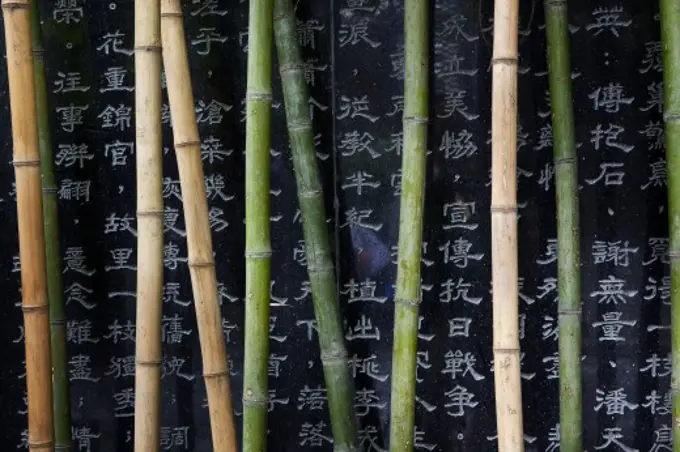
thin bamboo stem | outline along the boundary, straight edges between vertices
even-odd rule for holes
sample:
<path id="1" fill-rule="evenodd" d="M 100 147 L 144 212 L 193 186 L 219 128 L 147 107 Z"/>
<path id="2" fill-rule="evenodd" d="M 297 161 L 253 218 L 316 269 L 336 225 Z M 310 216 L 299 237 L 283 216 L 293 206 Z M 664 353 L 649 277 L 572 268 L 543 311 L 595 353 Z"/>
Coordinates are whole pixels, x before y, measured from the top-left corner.
<path id="1" fill-rule="evenodd" d="M 201 147 L 194 106 L 194 100 L 186 46 L 181 4 L 179 0 L 161 0 L 161 33 L 163 48 L 163 61 L 165 68 L 174 142 L 179 173 L 186 227 L 189 264 L 203 363 L 204 378 L 208 399 L 213 445 L 214 451 L 236 452 L 238 448 L 232 406 L 226 345 L 223 337 L 210 227 L 201 153 Z"/>
<path id="2" fill-rule="evenodd" d="M 303 62 L 297 36 L 295 11 L 291 0 L 275 0 L 274 11 L 274 30 L 284 97 L 289 138 L 296 177 L 307 260 L 307 266 L 318 329 L 319 341 L 327 391 L 335 452 L 357 451 L 356 419 L 353 407 L 354 389 L 349 370 L 340 310 L 336 293 L 334 269 L 328 235 L 323 193 L 314 143 L 312 122 L 310 117 L 308 88 L 305 79 Z"/>
<path id="3" fill-rule="evenodd" d="M 269 355 L 269 292 L 271 273 L 270 206 L 270 130 L 272 101 L 271 86 L 273 26 L 273 0 L 251 0 L 249 12 L 246 110 L 246 162 L 245 166 L 246 228 L 245 260 L 246 264 L 245 338 L 243 402 L 243 452 L 261 452 L 266 450 L 267 438 L 268 363 Z"/>
<path id="4" fill-rule="evenodd" d="M 46 265 L 45 234 L 43 216 L 37 108 L 31 33 L 30 0 L 2 0 L 3 17 L 5 32 L 12 130 L 13 156 L 16 184 L 18 227 L 21 273 L 22 307 L 24 318 L 28 420 L 28 451 L 54 451 L 54 443 L 49 305 Z"/>
<path id="5" fill-rule="evenodd" d="M 37 112 L 38 140 L 41 161 L 44 228 L 45 234 L 47 281 L 50 311 L 51 343 L 55 451 L 71 451 L 71 425 L 68 371 L 66 317 L 62 289 L 62 262 L 59 236 L 58 201 L 52 145 L 52 135 L 47 88 L 43 42 L 38 4 L 35 0 L 31 5 L 31 20 Z"/>
<path id="6" fill-rule="evenodd" d="M 677 421 L 680 417 L 680 393 L 677 389 L 680 385 L 680 258 L 680 187 L 680 3 L 674 0 L 660 0 L 660 16 L 662 49 L 665 141 L 669 226 L 669 245 L 671 288 L 671 346 L 672 362 L 671 385 L 673 389 L 672 404 L 672 415 L 673 423 L 672 432 L 673 452 L 680 452 L 680 425 Z"/>
<path id="7" fill-rule="evenodd" d="M 572 95 L 567 0 L 545 0 L 544 6 L 546 23 L 548 68 L 551 97 L 557 216 L 558 272 L 559 305 L 558 309 L 559 331 L 560 383 L 560 451 L 565 452 L 582 452 L 582 386 L 581 363 L 581 296 L 579 254 L 579 208 L 577 162 Z"/>
<path id="8" fill-rule="evenodd" d="M 161 398 L 161 372 L 162 354 L 161 331 L 163 271 L 163 226 L 161 104 L 161 47 L 160 24 L 160 0 L 135 0 L 135 107 L 136 131 L 137 222 L 138 237 L 137 246 L 137 300 L 136 343 L 135 398 L 135 427 L 134 432 L 135 451 L 156 452 L 160 449 Z"/>
<path id="9" fill-rule="evenodd" d="M 429 2 L 421 0 L 405 0 L 404 32 L 405 52 L 404 68 L 405 74 L 403 132 L 403 150 L 397 273 L 396 282 L 391 394 L 390 433 L 390 452 L 411 452 L 414 446 L 415 397 L 416 393 L 416 367 L 419 308 L 421 300 L 421 285 L 420 269 L 423 229 L 423 213 L 424 209 L 429 85 Z"/>
<path id="10" fill-rule="evenodd" d="M 499 452 L 524 452 L 518 325 L 517 199 L 516 170 L 517 111 L 518 23 L 518 0 L 495 0 L 492 70 L 492 189 L 491 210 L 493 309 L 493 341 L 495 393 Z"/>

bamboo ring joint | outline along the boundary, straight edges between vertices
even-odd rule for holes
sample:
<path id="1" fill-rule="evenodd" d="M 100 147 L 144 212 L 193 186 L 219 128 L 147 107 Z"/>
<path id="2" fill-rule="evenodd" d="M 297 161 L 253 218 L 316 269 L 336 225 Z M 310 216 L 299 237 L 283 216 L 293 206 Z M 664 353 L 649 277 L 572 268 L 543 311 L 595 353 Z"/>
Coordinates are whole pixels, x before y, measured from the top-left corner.
<path id="1" fill-rule="evenodd" d="M 142 51 L 145 52 L 152 52 L 159 53 L 162 51 L 162 47 L 159 45 L 138 45 L 140 46 L 135 46 L 133 50 L 136 52 Z"/>
<path id="2" fill-rule="evenodd" d="M 514 57 L 496 57 L 491 59 L 491 63 L 492 65 L 499 64 L 517 66 L 518 64 L 518 57 L 516 56 Z"/>
<path id="3" fill-rule="evenodd" d="M 663 118 L 664 122 L 680 122 L 680 114 L 676 113 L 673 113 L 667 112 L 663 114 Z"/>
<path id="4" fill-rule="evenodd" d="M 567 165 L 576 163 L 577 159 L 574 157 L 560 157 L 562 158 L 557 158 L 553 161 L 555 166 L 562 165 Z"/>
<path id="5" fill-rule="evenodd" d="M 45 441 L 33 442 L 28 441 L 29 450 L 36 449 L 53 449 L 54 445 L 53 441 L 49 440 Z"/>
<path id="6" fill-rule="evenodd" d="M 583 313 L 581 309 L 561 309 L 559 310 L 558 311 L 558 315 L 561 316 L 579 316 Z"/>
<path id="7" fill-rule="evenodd" d="M 246 250 L 244 254 L 246 258 L 252 258 L 256 259 L 261 258 L 268 258 L 272 256 L 272 251 L 271 249 L 268 249 L 264 250 L 252 251 Z"/>
<path id="8" fill-rule="evenodd" d="M 44 194 L 56 194 L 58 193 L 58 189 L 55 187 L 44 187 L 43 186 L 42 191 Z"/>
<path id="9" fill-rule="evenodd" d="M 493 348 L 493 353 L 504 354 L 510 354 L 519 353 L 519 348 Z"/>
<path id="10" fill-rule="evenodd" d="M 175 143 L 174 146 L 176 150 L 179 149 L 195 146 L 200 146 L 201 143 L 200 140 L 186 140 L 188 141 L 183 141 Z"/>
<path id="11" fill-rule="evenodd" d="M 555 8 L 560 7 L 566 7 L 567 3 L 567 0 L 545 0 L 545 4 L 547 7 L 551 7 Z"/>
<path id="12" fill-rule="evenodd" d="M 210 267 L 215 265 L 213 260 L 196 260 L 194 261 L 190 261 L 187 265 L 191 268 Z"/>
<path id="13" fill-rule="evenodd" d="M 43 313 L 48 311 L 49 305 L 47 304 L 43 304 L 45 305 L 31 306 L 26 306 L 22 305 L 21 308 L 22 312 L 26 313 L 30 313 L 34 312 L 39 313 L 43 312 Z"/>
<path id="14" fill-rule="evenodd" d="M 251 407 L 264 407 L 268 405 L 268 399 L 267 397 L 263 398 L 255 397 L 243 397 L 242 401 L 244 406 Z"/>
<path id="15" fill-rule="evenodd" d="M 418 309 L 418 308 L 420 304 L 420 300 L 418 299 L 413 299 L 395 298 L 395 304 L 402 305 L 409 308 Z"/>
<path id="16" fill-rule="evenodd" d="M 25 9 L 29 9 L 30 7 L 30 2 L 10 1 L 3 1 L 2 4 L 2 9 L 4 10 Z"/>
<path id="17" fill-rule="evenodd" d="M 203 375 L 204 379 L 208 379 L 217 378 L 221 377 L 228 376 L 229 372 L 228 370 L 222 370 L 224 371 L 220 371 L 205 373 Z"/>
<path id="18" fill-rule="evenodd" d="M 669 259 L 672 261 L 676 261 L 680 259 L 680 250 L 669 250 Z"/>
<path id="19" fill-rule="evenodd" d="M 164 215 L 164 211 L 162 210 L 138 210 L 136 213 L 138 217 L 150 216 L 155 217 L 160 217 Z"/>
<path id="20" fill-rule="evenodd" d="M 491 206 L 491 213 L 503 213 L 508 214 L 517 213 L 517 207 L 515 206 L 504 206 L 500 205 L 502 206 Z"/>
<path id="21" fill-rule="evenodd" d="M 272 95 L 271 93 L 261 92 L 251 92 L 246 94 L 246 101 L 260 101 L 271 102 L 272 100 Z"/>
<path id="22" fill-rule="evenodd" d="M 36 167 L 40 166 L 40 159 L 27 159 L 25 160 L 13 160 L 12 163 L 13 166 L 16 167 L 32 166 Z"/>
<path id="23" fill-rule="evenodd" d="M 142 367 L 160 367 L 163 361 L 159 360 L 135 360 L 135 364 Z"/>
<path id="24" fill-rule="evenodd" d="M 304 120 L 302 121 L 296 121 L 292 120 L 288 123 L 289 131 L 293 132 L 306 131 L 312 129 L 312 125 L 311 121 Z"/>
<path id="25" fill-rule="evenodd" d="M 322 191 L 319 189 L 315 189 L 313 190 L 308 190 L 300 191 L 299 193 L 299 197 L 302 198 L 306 199 L 316 197 L 322 195 Z"/>
<path id="26" fill-rule="evenodd" d="M 430 119 L 426 116 L 406 116 L 402 119 L 405 123 L 414 124 L 427 124 L 429 120 Z"/>
<path id="27" fill-rule="evenodd" d="M 324 365 L 329 364 L 341 362 L 345 362 L 348 357 L 346 350 L 343 348 L 339 349 L 333 350 L 332 351 L 322 352 L 320 358 Z"/>
<path id="28" fill-rule="evenodd" d="M 280 66 L 280 73 L 286 73 L 299 72 L 303 70 L 305 65 L 301 64 L 293 63 L 287 63 L 289 64 L 284 64 Z"/>
<path id="29" fill-rule="evenodd" d="M 183 13 L 180 11 L 174 11 L 170 12 L 162 12 L 161 14 L 161 18 L 166 17 L 183 17 Z"/>

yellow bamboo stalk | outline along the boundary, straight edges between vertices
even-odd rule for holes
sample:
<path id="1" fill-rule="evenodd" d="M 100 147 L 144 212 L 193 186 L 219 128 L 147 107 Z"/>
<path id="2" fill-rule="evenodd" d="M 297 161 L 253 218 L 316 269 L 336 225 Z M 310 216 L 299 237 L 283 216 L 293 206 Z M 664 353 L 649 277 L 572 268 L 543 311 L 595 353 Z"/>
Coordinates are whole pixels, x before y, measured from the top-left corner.
<path id="1" fill-rule="evenodd" d="M 158 452 L 160 448 L 161 396 L 161 372 L 162 352 L 161 333 L 163 270 L 163 211 L 162 186 L 161 73 L 160 0 L 135 0 L 135 97 L 136 143 L 137 209 L 138 244 L 137 249 L 137 304 L 136 339 L 135 402 L 135 425 L 134 442 L 136 451 Z"/>
<path id="2" fill-rule="evenodd" d="M 495 398 L 499 452 L 523 452 L 524 448 L 519 348 L 518 299 L 517 188 L 516 183 L 517 95 L 518 39 L 518 0 L 496 0 L 494 12 L 494 31 L 492 69 L 492 189 L 491 210 L 493 309 L 493 348 L 495 372 Z"/>
<path id="3" fill-rule="evenodd" d="M 13 163 L 15 171 L 22 294 L 22 308 L 24 316 L 28 418 L 28 451 L 54 451 L 52 398 L 50 329 L 49 308 L 46 274 L 46 261 L 42 201 L 41 171 L 38 138 L 36 101 L 30 15 L 31 0 L 2 0 L 3 17 L 5 32 L 13 147 Z"/>
<path id="4" fill-rule="evenodd" d="M 214 451 L 237 452 L 237 440 L 233 414 L 226 347 L 222 330 L 210 226 L 199 135 L 197 126 L 180 0 L 161 0 L 161 29 L 165 70 L 175 148 L 182 194 L 187 237 L 189 263 L 203 362 L 204 377 L 207 393 Z"/>

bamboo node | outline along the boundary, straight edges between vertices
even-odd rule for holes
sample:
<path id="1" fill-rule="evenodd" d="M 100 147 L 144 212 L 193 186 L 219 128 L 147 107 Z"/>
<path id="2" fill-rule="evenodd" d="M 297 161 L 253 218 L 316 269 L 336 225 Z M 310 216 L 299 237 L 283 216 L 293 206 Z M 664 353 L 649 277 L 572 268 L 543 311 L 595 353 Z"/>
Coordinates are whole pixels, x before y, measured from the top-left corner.
<path id="1" fill-rule="evenodd" d="M 39 313 L 43 313 L 48 311 L 49 306 L 48 304 L 33 306 L 26 306 L 22 304 L 21 308 L 22 312 L 27 313 L 32 313 L 34 312 Z"/>
<path id="2" fill-rule="evenodd" d="M 159 45 L 138 45 L 140 46 L 135 46 L 133 50 L 136 52 L 152 52 L 161 53 L 162 49 L 163 48 Z"/>
<path id="3" fill-rule="evenodd" d="M 497 206 L 491 206 L 491 213 L 499 213 L 512 214 L 516 214 L 517 212 L 517 206 L 505 205 L 499 205 Z"/>
<path id="4" fill-rule="evenodd" d="M 180 11 L 174 11 L 172 12 L 161 12 L 161 18 L 166 17 L 183 17 L 183 13 Z"/>
<path id="5" fill-rule="evenodd" d="M 50 323 L 50 325 L 54 327 L 58 327 L 63 326 L 67 324 L 67 320 L 65 318 L 63 319 L 51 320 Z"/>
<path id="6" fill-rule="evenodd" d="M 51 439 L 46 441 L 29 441 L 28 444 L 29 450 L 34 449 L 53 449 L 54 447 L 54 443 Z"/>
<path id="7" fill-rule="evenodd" d="M 174 144 L 175 150 L 180 149 L 188 147 L 199 146 L 201 144 L 200 140 L 188 140 L 186 141 L 178 142 Z"/>
<path id="8" fill-rule="evenodd" d="M 664 122 L 680 122 L 680 113 L 675 113 L 667 112 L 663 114 L 663 118 Z"/>
<path id="9" fill-rule="evenodd" d="M 299 192 L 299 197 L 305 199 L 307 199 L 317 197 L 322 195 L 323 193 L 321 189 L 315 189 L 311 190 L 304 190 Z"/>
<path id="10" fill-rule="evenodd" d="M 261 92 L 249 92 L 246 96 L 246 100 L 247 102 L 254 101 L 259 101 L 272 102 L 272 95 L 271 93 Z"/>
<path id="11" fill-rule="evenodd" d="M 332 271 L 334 270 L 334 268 L 332 264 L 330 265 L 326 264 L 328 265 L 324 265 L 318 266 L 308 265 L 308 273 L 312 274 L 316 274 L 321 273 Z"/>
<path id="12" fill-rule="evenodd" d="M 288 122 L 288 127 L 290 132 L 293 132 L 308 131 L 312 129 L 312 125 L 311 121 L 306 120 L 298 121 L 292 120 Z"/>
<path id="13" fill-rule="evenodd" d="M 678 392 L 680 388 L 679 388 L 677 383 L 671 382 L 670 387 L 671 392 L 674 394 Z"/>
<path id="14" fill-rule="evenodd" d="M 189 268 L 213 267 L 215 265 L 213 260 L 193 260 L 188 263 Z"/>
<path id="15" fill-rule="evenodd" d="M 2 9 L 4 10 L 25 9 L 29 9 L 30 7 L 30 2 L 28 1 L 24 2 L 11 0 L 12 1 L 2 1 Z"/>
<path id="16" fill-rule="evenodd" d="M 149 216 L 154 217 L 163 217 L 165 211 L 161 210 L 137 210 L 136 214 L 139 217 Z"/>
<path id="17" fill-rule="evenodd" d="M 558 158 L 554 158 L 554 164 L 555 166 L 564 165 L 568 165 L 575 164 L 577 161 L 576 157 L 562 157 Z"/>
<path id="18" fill-rule="evenodd" d="M 142 367 L 149 367 L 156 368 L 161 366 L 162 362 L 162 360 L 144 360 L 138 359 L 134 361 L 136 365 Z"/>
<path id="19" fill-rule="evenodd" d="M 406 299 L 398 297 L 397 298 L 396 296 L 394 301 L 396 305 L 400 305 L 405 307 L 408 308 L 418 310 L 421 301 L 419 298 L 413 299 Z"/>
<path id="20" fill-rule="evenodd" d="M 671 262 L 672 262 L 676 261 L 680 259 L 680 250 L 669 250 L 669 258 Z"/>
<path id="21" fill-rule="evenodd" d="M 266 407 L 268 404 L 268 396 L 260 397 L 252 395 L 252 390 L 250 396 L 244 396 L 242 400 L 244 407 Z"/>
<path id="22" fill-rule="evenodd" d="M 329 351 L 321 352 L 320 357 L 323 365 L 334 364 L 339 362 L 343 363 L 347 361 L 348 356 L 346 350 L 343 348 L 339 348 Z"/>
<path id="23" fill-rule="evenodd" d="M 567 0 L 545 0 L 545 6 L 548 7 L 556 8 L 565 7 L 567 6 Z"/>
<path id="24" fill-rule="evenodd" d="M 70 442 L 66 443 L 68 444 L 55 444 L 54 448 L 55 452 L 66 451 L 66 452 L 70 452 L 72 447 L 72 446 Z"/>
<path id="25" fill-rule="evenodd" d="M 35 56 L 40 56 L 44 55 L 45 51 L 45 49 L 43 48 L 33 48 L 32 51 Z"/>
<path id="26" fill-rule="evenodd" d="M 222 370 L 224 371 L 219 371 L 213 372 L 203 373 L 203 377 L 204 379 L 208 379 L 219 378 L 228 376 L 229 372 L 228 370 Z"/>
<path id="27" fill-rule="evenodd" d="M 58 189 L 55 187 L 44 187 L 43 186 L 42 191 L 44 194 L 56 194 L 58 193 Z"/>
<path id="28" fill-rule="evenodd" d="M 295 63 L 286 63 L 288 64 L 284 64 L 280 65 L 280 73 L 285 74 L 283 73 L 287 73 L 300 72 L 304 70 L 304 66 L 303 64 Z"/>
<path id="29" fill-rule="evenodd" d="M 558 309 L 558 315 L 561 316 L 579 316 L 583 313 L 581 309 Z"/>
<path id="30" fill-rule="evenodd" d="M 264 250 L 260 250 L 254 251 L 246 250 L 244 254 L 246 258 L 261 259 L 268 258 L 272 256 L 272 250 L 270 249 L 266 249 Z"/>
<path id="31" fill-rule="evenodd" d="M 427 124 L 429 120 L 429 117 L 425 116 L 404 116 L 403 121 L 404 122 L 410 124 Z"/>
<path id="32" fill-rule="evenodd" d="M 493 354 L 516 354 L 520 352 L 520 348 L 495 348 L 494 346 L 493 350 Z"/>
<path id="33" fill-rule="evenodd" d="M 495 57 L 491 59 L 491 64 L 494 65 L 498 64 L 516 66 L 518 65 L 518 57 L 516 56 L 514 57 Z"/>
<path id="34" fill-rule="evenodd" d="M 40 159 L 27 159 L 25 160 L 14 160 L 11 162 L 14 167 L 19 167 L 32 166 L 36 167 L 40 166 Z"/>

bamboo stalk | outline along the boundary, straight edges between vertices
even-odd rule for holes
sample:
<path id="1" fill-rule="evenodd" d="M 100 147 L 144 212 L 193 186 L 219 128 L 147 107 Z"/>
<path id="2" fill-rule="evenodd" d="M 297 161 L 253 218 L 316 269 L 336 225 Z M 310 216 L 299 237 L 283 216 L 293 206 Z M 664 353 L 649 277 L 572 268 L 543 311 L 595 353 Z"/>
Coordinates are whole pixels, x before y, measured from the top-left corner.
<path id="1" fill-rule="evenodd" d="M 212 429 L 213 450 L 220 451 L 236 452 L 238 448 L 232 406 L 226 346 L 223 337 L 210 226 L 199 135 L 197 125 L 180 0 L 161 0 L 161 33 L 163 48 L 163 62 L 165 67 L 174 143 L 179 173 L 186 227 L 189 264 L 203 361 L 204 379 L 206 387 Z"/>
<path id="2" fill-rule="evenodd" d="M 46 274 L 46 255 L 43 216 L 37 110 L 31 35 L 30 0 L 2 0 L 3 17 L 5 32 L 13 148 L 13 163 L 15 171 L 22 296 L 22 309 L 24 317 L 28 419 L 28 451 L 54 451 L 52 396 L 52 379 L 48 290 Z"/>
<path id="3" fill-rule="evenodd" d="M 516 175 L 518 33 L 518 0 L 495 0 L 492 70 L 492 198 L 491 202 L 493 311 L 493 341 L 495 393 L 499 452 L 520 452 L 524 450 L 519 347 L 518 302 L 517 223 Z"/>
<path id="4" fill-rule="evenodd" d="M 246 226 L 245 260 L 246 266 L 245 339 L 243 397 L 243 452 L 261 452 L 267 449 L 267 414 L 269 339 L 269 291 L 271 275 L 270 204 L 270 130 L 272 99 L 271 88 L 273 24 L 273 0 L 250 0 L 246 106 L 246 162 L 245 166 Z"/>
<path id="5" fill-rule="evenodd" d="M 307 260 L 307 266 L 318 329 L 319 341 L 327 391 L 335 452 L 355 451 L 357 439 L 356 420 L 353 407 L 354 389 L 349 370 L 340 310 L 336 293 L 334 268 L 328 236 L 323 194 L 313 137 L 313 128 L 309 110 L 309 96 L 304 74 L 304 68 L 297 36 L 295 11 L 291 0 L 275 0 L 274 11 L 274 28 L 286 113 L 288 131 L 296 177 Z"/>
<path id="6" fill-rule="evenodd" d="M 581 296 L 579 254 L 579 208 L 577 163 L 572 96 L 567 0 L 545 0 L 544 6 L 546 22 L 548 68 L 551 97 L 557 216 L 558 272 L 558 299 L 560 378 L 560 451 L 565 452 L 582 452 L 582 386 L 581 363 Z"/>
<path id="7" fill-rule="evenodd" d="M 680 4 L 673 0 L 660 0 L 660 16 L 662 51 L 665 139 L 665 148 L 667 171 L 667 182 L 669 225 L 669 245 L 671 288 L 671 347 L 672 361 L 671 388 L 673 388 L 672 409 L 673 428 L 672 432 L 673 452 L 680 452 L 680 425 L 677 421 L 680 417 L 680 392 L 676 390 L 680 385 L 680 261 L 678 257 L 680 253 Z"/>
<path id="8" fill-rule="evenodd" d="M 160 0 L 135 0 L 135 104 L 136 138 L 137 216 L 138 239 L 137 244 L 137 297 L 134 444 L 137 451 L 157 452 L 160 448 L 161 396 L 161 372 L 162 354 L 161 331 L 163 271 L 163 211 L 162 186 L 161 76 Z"/>
<path id="9" fill-rule="evenodd" d="M 31 5 L 31 20 L 37 112 L 38 140 L 41 161 L 43 210 L 45 237 L 47 283 L 50 311 L 51 345 L 55 451 L 71 451 L 71 426 L 67 350 L 67 338 L 65 309 L 62 291 L 62 261 L 59 237 L 58 204 L 57 187 L 54 170 L 51 129 L 42 34 L 38 4 L 35 0 Z"/>
<path id="10" fill-rule="evenodd" d="M 390 428 L 390 452 L 411 452 L 414 446 L 415 397 L 416 393 L 416 367 L 419 305 L 421 301 L 420 276 L 425 190 L 425 181 L 429 87 L 428 83 L 429 71 L 429 2 L 421 0 L 405 0 L 404 32 L 405 52 L 404 69 L 405 73 L 403 133 L 402 187 L 400 203 L 400 219 L 398 249 L 398 265 L 395 298 L 394 336 L 392 367 Z"/>

